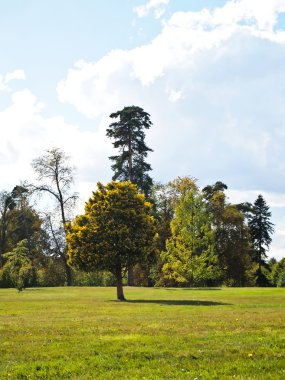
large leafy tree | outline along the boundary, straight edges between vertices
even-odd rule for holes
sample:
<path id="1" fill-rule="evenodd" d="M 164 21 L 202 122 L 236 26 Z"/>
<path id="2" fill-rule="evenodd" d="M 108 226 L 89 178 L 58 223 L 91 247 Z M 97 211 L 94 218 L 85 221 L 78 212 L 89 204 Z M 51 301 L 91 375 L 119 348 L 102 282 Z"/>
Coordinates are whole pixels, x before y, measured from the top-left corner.
<path id="1" fill-rule="evenodd" d="M 262 285 L 262 278 L 261 268 L 264 264 L 267 257 L 266 253 L 270 245 L 272 240 L 271 236 L 274 231 L 274 224 L 270 221 L 271 213 L 267 204 L 262 195 L 258 195 L 258 196 L 252 208 L 252 214 L 248 223 L 249 227 L 253 245 L 254 253 L 253 259 L 258 263 L 258 282 Z"/>
<path id="2" fill-rule="evenodd" d="M 155 222 L 150 212 L 151 204 L 145 200 L 144 195 L 139 193 L 136 185 L 129 182 L 111 182 L 105 186 L 98 182 L 98 190 L 93 193 L 93 195 L 86 204 L 85 209 L 85 214 L 76 217 L 73 223 L 68 225 L 68 233 L 67 237 L 69 258 L 69 262 L 73 265 L 85 270 L 108 270 L 117 278 L 117 299 L 124 300 L 122 279 L 128 267 L 145 261 L 147 255 L 154 249 L 155 237 Z"/>
<path id="3" fill-rule="evenodd" d="M 249 254 L 250 250 L 250 241 L 249 232 L 244 220 L 244 215 L 239 211 L 235 205 L 225 204 L 221 217 L 221 223 L 216 230 L 216 248 L 219 262 L 224 274 L 224 281 L 227 285 L 242 286 L 249 284 L 251 280 L 251 275 L 252 265 Z"/>
<path id="4" fill-rule="evenodd" d="M 164 262 L 163 271 L 166 278 L 175 283 L 183 283 L 187 285 L 208 285 L 215 281 L 220 277 L 220 273 L 214 249 L 214 233 L 211 228 L 211 223 L 202 194 L 198 190 L 197 186 L 190 188 L 184 190 L 177 203 L 175 209 L 175 217 L 171 222 L 171 228 L 172 236 L 167 240 L 166 247 L 166 251 L 161 255 Z"/>
<path id="5" fill-rule="evenodd" d="M 73 178 L 74 168 L 69 163 L 69 159 L 63 151 L 57 148 L 49 150 L 42 156 L 33 160 L 31 165 L 38 176 L 38 183 L 30 186 L 31 190 L 40 193 L 44 193 L 50 195 L 55 201 L 56 205 L 59 210 L 59 223 L 63 234 L 65 237 L 65 226 L 68 220 L 68 213 L 75 203 L 78 197 L 77 194 L 70 191 L 71 186 L 73 182 Z M 67 254 L 66 245 L 60 252 L 60 256 L 65 266 L 67 285 L 72 286 L 72 272 L 67 262 L 68 257 Z"/>
<path id="6" fill-rule="evenodd" d="M 150 119 L 150 115 L 141 108 L 137 106 L 128 106 L 130 107 L 125 107 L 121 110 L 111 114 L 110 118 L 116 120 L 110 124 L 107 130 L 107 136 L 115 141 L 113 143 L 114 148 L 119 149 L 119 154 L 110 157 L 110 160 L 113 162 L 112 169 L 114 171 L 113 180 L 130 181 L 136 184 L 141 192 L 148 198 L 152 184 L 152 180 L 148 173 L 151 169 L 151 166 L 145 160 L 149 152 L 153 151 L 145 144 L 145 129 L 149 129 L 152 124 Z"/>
<path id="7" fill-rule="evenodd" d="M 158 248 L 160 252 L 166 251 L 166 242 L 171 236 L 171 221 L 173 220 L 175 212 L 175 208 L 178 204 L 181 197 L 185 196 L 186 193 L 191 190 L 198 191 L 198 188 L 196 184 L 196 179 L 189 176 L 182 177 L 178 177 L 166 184 L 156 183 L 152 188 L 151 198 L 154 203 L 153 212 L 158 224 Z M 156 258 L 156 268 L 155 273 L 157 284 L 164 284 L 168 282 L 162 270 L 164 264 L 160 253 Z"/>
<path id="8" fill-rule="evenodd" d="M 14 198 L 11 193 L 10 193 L 6 191 L 2 191 L 1 193 L 0 191 L 0 266 L 3 262 L 3 258 L 2 256 L 5 251 L 6 251 L 7 245 L 7 232 L 9 221 L 9 213 L 13 210 L 16 205 Z"/>
<path id="9" fill-rule="evenodd" d="M 218 259 L 220 267 L 223 273 L 223 280 L 226 284 L 231 285 L 239 286 L 247 284 L 249 281 L 251 266 L 251 261 L 249 256 L 250 248 L 250 241 L 249 232 L 245 222 L 245 216 L 236 205 L 228 204 L 224 191 L 228 187 L 222 182 L 218 181 L 213 185 L 209 185 L 203 188 L 203 192 L 209 216 L 211 218 L 212 230 L 214 231 L 215 249 Z"/>

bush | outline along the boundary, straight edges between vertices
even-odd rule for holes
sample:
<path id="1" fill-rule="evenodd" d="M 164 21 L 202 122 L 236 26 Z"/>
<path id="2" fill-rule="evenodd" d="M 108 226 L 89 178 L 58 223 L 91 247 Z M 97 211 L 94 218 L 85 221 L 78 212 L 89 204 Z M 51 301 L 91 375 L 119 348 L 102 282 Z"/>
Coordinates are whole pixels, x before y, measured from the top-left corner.
<path id="1" fill-rule="evenodd" d="M 102 271 L 83 272 L 78 270 L 74 272 L 73 284 L 76 286 L 115 286 L 116 284 L 116 279 L 110 272 Z"/>
<path id="2" fill-rule="evenodd" d="M 280 274 L 277 282 L 277 286 L 280 287 L 285 287 L 285 269 L 283 269 L 283 270 Z"/>

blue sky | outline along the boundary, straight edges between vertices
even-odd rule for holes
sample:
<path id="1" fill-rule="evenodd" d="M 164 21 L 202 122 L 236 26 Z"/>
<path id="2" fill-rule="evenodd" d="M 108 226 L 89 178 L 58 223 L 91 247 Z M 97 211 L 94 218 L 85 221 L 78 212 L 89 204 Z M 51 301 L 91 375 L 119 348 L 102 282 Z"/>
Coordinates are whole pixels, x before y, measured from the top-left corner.
<path id="1" fill-rule="evenodd" d="M 147 134 L 147 143 L 154 151 L 149 157 L 155 180 L 166 182 L 178 176 L 191 175 L 197 178 L 201 186 L 220 180 L 229 185 L 228 195 L 232 201 L 253 201 L 261 192 L 271 207 L 276 230 L 270 254 L 279 258 L 285 255 L 285 193 L 284 189 L 285 151 L 285 0 L 119 0 L 64 0 L 58 1 L 12 0 L 0 3 L 0 123 L 2 130 L 0 145 L 0 163 L 2 175 L 2 189 L 11 190 L 20 180 L 33 179 L 30 162 L 48 148 L 58 146 L 69 154 L 77 168 L 76 186 L 80 193 L 82 202 L 88 198 L 98 181 L 108 182 L 112 176 L 108 156 L 113 155 L 112 144 L 104 134 L 110 121 L 109 114 L 127 105 L 139 105 L 150 113 L 154 126 Z"/>

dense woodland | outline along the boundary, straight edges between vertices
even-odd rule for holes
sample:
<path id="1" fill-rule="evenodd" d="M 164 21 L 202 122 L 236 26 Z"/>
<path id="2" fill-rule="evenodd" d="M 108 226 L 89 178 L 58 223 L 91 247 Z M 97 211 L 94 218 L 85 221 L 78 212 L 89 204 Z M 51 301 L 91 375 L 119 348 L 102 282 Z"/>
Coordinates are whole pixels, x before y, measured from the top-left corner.
<path id="1" fill-rule="evenodd" d="M 71 211 L 76 207 L 77 194 L 72 191 L 74 170 L 64 152 L 56 148 L 49 150 L 31 163 L 38 178 L 37 183 L 24 182 L 8 190 L 2 190 L 0 196 L 0 287 L 15 287 L 21 290 L 26 287 L 75 285 L 80 286 L 117 286 L 118 299 L 124 299 L 122 284 L 133 286 L 191 286 L 196 287 L 225 286 L 285 286 L 285 257 L 278 262 L 274 259 L 268 260 L 267 255 L 274 231 L 269 208 L 263 196 L 259 195 L 254 203 L 230 204 L 225 194 L 227 185 L 220 181 L 200 189 L 197 180 L 189 176 L 175 178 L 167 184 L 155 183 L 150 175 L 151 167 L 147 162 L 148 153 L 152 151 L 145 143 L 145 130 L 151 127 L 150 115 L 139 107 L 131 106 L 110 115 L 113 121 L 106 130 L 117 154 L 111 157 L 113 177 L 107 185 L 94 184 L 94 193 L 86 203 L 85 213 L 74 218 Z M 39 200 L 41 196 L 50 198 L 55 206 L 52 212 L 41 211 Z"/>

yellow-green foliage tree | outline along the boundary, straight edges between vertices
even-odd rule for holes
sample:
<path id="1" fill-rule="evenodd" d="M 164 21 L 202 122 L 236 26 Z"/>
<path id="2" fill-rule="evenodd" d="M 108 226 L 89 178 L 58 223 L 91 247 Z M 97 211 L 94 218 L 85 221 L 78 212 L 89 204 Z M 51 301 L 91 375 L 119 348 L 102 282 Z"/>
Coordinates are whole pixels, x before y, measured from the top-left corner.
<path id="1" fill-rule="evenodd" d="M 122 280 L 128 267 L 144 261 L 149 253 L 155 249 L 155 238 L 156 234 L 154 218 L 150 214 L 151 204 L 145 200 L 144 195 L 139 193 L 136 185 L 129 182 L 111 182 L 105 186 L 100 183 L 97 184 L 98 188 L 86 204 L 84 214 L 76 217 L 73 223 L 67 225 L 67 239 L 69 258 L 69 263 L 79 268 L 86 270 L 107 270 L 116 276 L 117 282 L 117 298 L 124 301 L 123 285 Z"/>
<path id="2" fill-rule="evenodd" d="M 221 275 L 216 254 L 214 248 L 214 232 L 211 227 L 211 221 L 209 217 L 203 197 L 196 186 L 188 186 L 181 194 L 175 208 L 175 217 L 171 222 L 171 236 L 166 243 L 166 251 L 161 253 L 162 259 L 164 264 L 162 268 L 165 278 L 175 283 L 194 286 L 207 285 L 218 280 Z"/>

